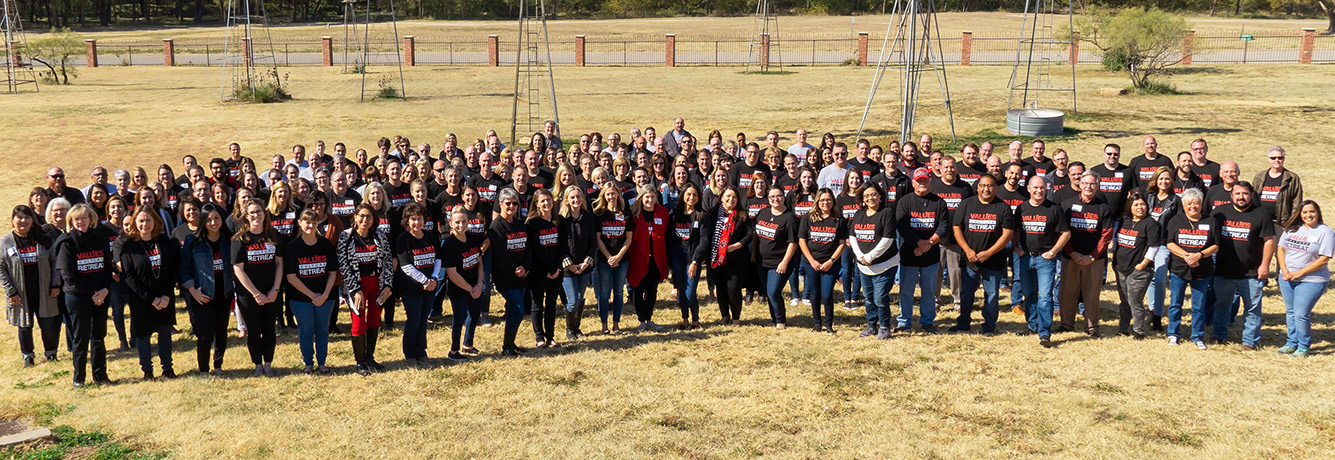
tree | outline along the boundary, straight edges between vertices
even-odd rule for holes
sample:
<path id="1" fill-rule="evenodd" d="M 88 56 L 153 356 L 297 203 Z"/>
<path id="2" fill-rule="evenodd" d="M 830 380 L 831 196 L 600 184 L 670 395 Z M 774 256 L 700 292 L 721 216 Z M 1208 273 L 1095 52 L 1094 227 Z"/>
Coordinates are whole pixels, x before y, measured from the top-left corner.
<path id="1" fill-rule="evenodd" d="M 1125 8 L 1113 13 L 1101 10 L 1081 18 L 1077 24 L 1081 40 L 1099 48 L 1105 56 L 1104 63 L 1115 62 L 1110 67 L 1127 71 L 1135 88 L 1144 89 L 1159 77 L 1171 74 L 1173 66 L 1181 62 L 1180 52 L 1183 36 L 1188 30 L 1185 20 L 1179 16 L 1158 9 Z"/>
<path id="2" fill-rule="evenodd" d="M 46 38 L 32 42 L 29 46 L 33 53 L 32 59 L 46 66 L 48 70 L 50 80 L 56 84 L 70 84 L 70 76 L 77 76 L 77 71 L 72 62 L 74 57 L 83 53 L 85 49 L 84 42 L 67 27 L 60 29 L 52 29 L 50 35 Z"/>

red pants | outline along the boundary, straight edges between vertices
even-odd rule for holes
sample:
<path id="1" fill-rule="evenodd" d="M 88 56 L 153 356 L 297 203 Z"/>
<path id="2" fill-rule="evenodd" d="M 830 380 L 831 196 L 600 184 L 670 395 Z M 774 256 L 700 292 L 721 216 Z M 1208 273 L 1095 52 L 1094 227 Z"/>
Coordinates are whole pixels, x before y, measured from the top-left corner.
<path id="1" fill-rule="evenodd" d="M 363 297 L 363 305 L 358 305 L 351 314 L 352 330 L 352 336 L 357 337 L 364 335 L 369 328 L 376 328 L 380 327 L 382 307 L 377 302 L 379 292 L 379 280 L 378 276 L 361 277 L 361 293 Z"/>

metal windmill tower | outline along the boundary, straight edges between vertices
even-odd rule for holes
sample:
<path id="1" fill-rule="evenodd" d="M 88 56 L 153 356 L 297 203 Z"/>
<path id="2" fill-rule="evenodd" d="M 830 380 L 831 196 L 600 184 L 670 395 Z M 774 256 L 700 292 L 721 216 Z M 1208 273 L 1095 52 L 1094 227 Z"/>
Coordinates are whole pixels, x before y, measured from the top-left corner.
<path id="1" fill-rule="evenodd" d="M 19 92 L 22 86 L 31 84 L 34 91 L 38 90 L 37 78 L 30 57 L 25 54 L 27 50 L 27 43 L 24 35 L 18 10 L 13 0 L 0 0 L 0 33 L 0 37 L 4 42 L 3 68 L 4 72 L 3 78 L 5 82 L 2 92 L 10 94 Z"/>
<path id="2" fill-rule="evenodd" d="M 1076 113 L 1075 59 L 1066 57 L 1066 63 L 1060 62 L 1072 46 L 1071 38 L 1059 39 L 1054 32 L 1054 25 L 1064 23 L 1068 35 L 1073 29 L 1073 9 L 1069 0 L 1058 10 L 1059 3 L 1055 0 L 1026 0 L 1026 7 L 1014 65 L 1009 85 L 1008 110 L 1025 108 L 1034 109 L 1039 107 L 1040 98 L 1056 92 L 1052 99 L 1044 99 L 1044 102 L 1065 97 L 1062 93 L 1070 93 L 1071 111 Z M 1053 77 L 1053 70 L 1064 72 L 1068 65 L 1070 71 L 1069 86 L 1066 85 L 1065 75 L 1060 75 L 1056 81 Z"/>
<path id="3" fill-rule="evenodd" d="M 372 99 L 376 98 L 384 85 L 393 86 L 393 78 L 387 78 L 368 89 L 367 80 L 371 65 L 383 65 L 394 66 L 397 73 L 397 93 L 400 98 L 406 98 L 406 91 L 403 74 L 403 54 L 397 28 L 396 8 L 393 0 L 386 1 L 388 10 L 376 10 L 371 0 L 343 0 L 344 10 L 344 72 L 354 71 L 362 75 L 359 100 L 365 101 L 369 95 Z M 383 26 L 386 21 L 390 27 Z"/>
<path id="4" fill-rule="evenodd" d="M 241 92 L 249 91 L 254 97 L 256 86 L 266 72 L 272 74 L 272 78 L 277 79 L 275 55 L 270 34 L 267 25 L 267 18 L 263 0 L 228 0 L 226 19 L 226 32 L 224 45 L 223 68 L 220 97 L 223 101 L 236 100 Z"/>
<path id="5" fill-rule="evenodd" d="M 893 67 L 899 71 L 900 143 L 911 140 L 918 106 L 922 74 L 930 73 L 936 76 L 947 118 L 950 125 L 952 143 L 955 139 L 952 107 L 941 47 L 941 40 L 936 13 L 936 0 L 896 0 L 884 40 L 860 125 L 857 138 L 861 139 L 868 115 L 872 108 L 878 88 L 887 69 Z"/>
<path id="6" fill-rule="evenodd" d="M 546 19 L 550 13 L 545 7 L 545 0 L 519 0 L 519 30 L 515 66 L 515 89 L 514 93 L 510 145 L 517 145 L 518 133 L 522 131 L 529 134 L 540 131 L 547 119 L 543 114 L 544 98 L 550 100 L 550 118 L 560 127 L 555 89 L 552 71 L 550 50 Z"/>
<path id="7" fill-rule="evenodd" d="M 758 0 L 755 16 L 755 31 L 752 37 L 748 53 L 747 71 L 769 72 L 771 68 L 778 67 L 774 70 L 781 71 L 783 66 L 777 23 L 777 17 L 774 13 L 771 0 Z"/>

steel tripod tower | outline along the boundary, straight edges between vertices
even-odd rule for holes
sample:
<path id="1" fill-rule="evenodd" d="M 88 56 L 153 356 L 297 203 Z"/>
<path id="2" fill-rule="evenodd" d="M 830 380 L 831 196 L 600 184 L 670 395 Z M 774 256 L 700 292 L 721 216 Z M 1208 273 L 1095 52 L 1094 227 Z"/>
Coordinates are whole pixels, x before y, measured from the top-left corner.
<path id="1" fill-rule="evenodd" d="M 1061 62 L 1063 55 L 1067 55 L 1072 45 L 1071 38 L 1059 39 L 1054 32 L 1054 25 L 1065 22 L 1066 32 L 1073 31 L 1073 7 L 1068 0 L 1063 6 L 1055 0 L 1026 0 L 1025 12 L 1014 65 L 1009 84 L 1008 110 L 1019 108 L 1039 109 L 1040 96 L 1045 96 L 1049 93 L 1057 93 L 1057 97 L 1064 99 L 1063 93 L 1069 92 L 1072 114 L 1076 113 L 1075 65 L 1077 60 L 1070 57 L 1065 58 L 1066 63 Z M 1068 65 L 1070 72 L 1069 86 L 1065 85 L 1065 78 L 1059 78 L 1060 82 L 1053 80 L 1052 70 L 1061 70 Z M 1063 10 L 1057 10 L 1059 4 Z"/>
<path id="2" fill-rule="evenodd" d="M 550 119 L 560 128 L 557 101 L 551 65 L 551 57 L 546 19 L 550 13 L 545 7 L 545 0 L 519 0 L 519 30 L 515 64 L 515 80 L 510 145 L 517 146 L 518 133 L 522 131 L 530 135 L 541 130 L 547 119 L 543 115 L 544 98 L 550 100 Z"/>
<path id="3" fill-rule="evenodd" d="M 748 53 L 747 71 L 769 72 L 773 68 L 778 71 L 782 71 L 783 64 L 778 32 L 777 17 L 774 13 L 771 0 L 758 0 L 755 16 L 755 29 Z"/>
<path id="4" fill-rule="evenodd" d="M 344 72 L 357 71 L 361 74 L 359 101 L 365 101 L 369 92 L 372 99 L 378 96 L 380 89 L 378 85 L 373 85 L 368 91 L 367 80 L 371 65 L 394 65 L 397 72 L 398 93 L 400 98 L 406 98 L 406 88 L 404 82 L 402 45 L 398 38 L 396 12 L 396 8 L 393 0 L 387 0 L 387 11 L 377 11 L 371 0 L 344 0 L 344 37 L 343 66 Z M 377 21 L 389 21 L 389 27 L 374 27 Z M 389 52 L 392 43 L 393 53 Z"/>
<path id="5" fill-rule="evenodd" d="M 939 26 L 936 16 L 936 0 L 896 0 L 883 42 L 877 66 L 859 127 L 857 139 L 861 139 L 868 116 L 872 108 L 878 88 L 887 69 L 893 67 L 899 71 L 900 136 L 898 140 L 902 143 L 912 139 L 919 98 L 921 78 L 925 73 L 933 73 L 936 77 L 950 127 L 952 143 L 956 136 L 953 121 L 953 112 L 942 52 Z"/>
<path id="6" fill-rule="evenodd" d="M 26 85 L 32 85 L 33 92 L 38 90 L 37 80 L 30 56 L 26 55 L 27 49 L 26 38 L 21 25 L 21 17 L 13 0 L 0 0 L 0 35 L 0 39 L 4 40 L 3 77 L 5 82 L 3 92 L 9 94 L 17 93 Z"/>
<path id="7" fill-rule="evenodd" d="M 267 19 L 263 0 L 228 0 L 226 19 L 226 31 L 223 60 L 223 72 L 220 98 L 225 101 L 238 99 L 238 91 L 249 91 L 254 97 L 256 85 L 263 73 L 273 73 L 273 78 L 277 78 L 275 54 L 272 45 L 272 41 L 267 25 Z"/>

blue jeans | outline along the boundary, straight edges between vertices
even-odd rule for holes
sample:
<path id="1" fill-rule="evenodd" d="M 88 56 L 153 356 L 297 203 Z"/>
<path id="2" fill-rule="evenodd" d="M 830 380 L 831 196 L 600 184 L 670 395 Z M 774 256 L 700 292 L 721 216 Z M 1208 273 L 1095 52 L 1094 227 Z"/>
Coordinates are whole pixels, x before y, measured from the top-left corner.
<path id="1" fill-rule="evenodd" d="M 480 316 L 484 316 L 488 314 L 494 287 L 492 280 L 492 261 L 491 252 L 483 253 L 482 261 L 483 267 L 483 292 L 480 298 L 481 305 Z M 468 334 L 468 338 L 464 341 L 467 346 L 472 346 L 471 334 Z"/>
<path id="2" fill-rule="evenodd" d="M 898 327 L 909 327 L 912 319 L 914 303 L 913 301 L 914 287 L 918 287 L 921 293 L 920 320 L 923 326 L 932 326 L 936 315 L 935 294 L 939 279 L 940 263 L 924 267 L 917 267 L 901 265 L 899 275 L 901 282 L 900 292 L 901 312 L 897 319 Z"/>
<path id="3" fill-rule="evenodd" d="M 994 332 L 999 314 L 999 291 L 1004 274 L 1004 270 L 982 268 L 966 263 L 961 269 L 961 291 L 960 314 L 957 320 L 956 328 L 968 330 L 970 326 L 973 307 L 978 287 L 982 286 L 984 293 L 982 309 L 983 322 L 982 329 L 983 333 Z"/>
<path id="4" fill-rule="evenodd" d="M 772 321 L 776 324 L 785 324 L 787 319 L 786 314 L 786 306 L 783 299 L 782 293 L 784 284 L 788 282 L 791 278 L 795 278 L 792 268 L 788 268 L 784 273 L 780 273 L 775 269 L 771 269 L 765 270 L 765 283 L 771 317 Z"/>
<path id="5" fill-rule="evenodd" d="M 505 301 L 504 308 L 504 318 L 503 347 L 507 348 L 511 348 L 515 347 L 515 338 L 525 316 L 525 296 L 527 289 L 519 288 L 515 288 L 499 292 Z"/>
<path id="6" fill-rule="evenodd" d="M 1023 305 L 1027 305 L 1021 279 L 1022 275 L 1022 270 L 1028 266 L 1023 265 L 1028 255 L 1016 255 L 1012 246 L 1008 244 L 1006 253 L 1010 259 L 1011 281 L 1011 306 L 1015 307 Z"/>
<path id="7" fill-rule="evenodd" d="M 1325 292 L 1327 286 L 1327 282 L 1307 282 L 1285 281 L 1281 279 L 1279 283 L 1280 291 L 1285 301 L 1287 333 L 1286 345 L 1303 350 L 1309 349 L 1311 344 L 1311 315 L 1315 305 Z"/>
<path id="8" fill-rule="evenodd" d="M 1191 341 L 1197 341 L 1204 340 L 1205 326 L 1208 321 L 1207 316 L 1207 292 L 1210 288 L 1210 279 L 1205 279 L 1193 281 L 1188 281 L 1175 274 L 1170 273 L 1170 303 L 1168 307 L 1169 322 L 1167 328 L 1167 335 L 1171 337 L 1180 337 L 1179 330 L 1186 288 L 1190 287 L 1192 308 Z"/>
<path id="9" fill-rule="evenodd" d="M 836 263 L 829 271 L 821 272 L 810 266 L 806 267 L 805 274 L 808 286 L 811 292 L 813 322 L 815 326 L 828 326 L 832 328 L 834 312 L 833 288 L 838 276 L 838 264 Z M 822 317 L 822 305 L 825 309 Z"/>
<path id="10" fill-rule="evenodd" d="M 155 332 L 158 337 L 158 353 L 163 371 L 173 370 L 172 352 L 173 348 L 172 339 L 172 326 L 168 324 L 161 324 Z M 134 337 L 141 370 L 147 373 L 151 373 L 153 369 L 152 362 L 152 349 L 151 345 L 152 333 Z"/>
<path id="11" fill-rule="evenodd" d="M 295 301 L 291 302 L 298 328 L 300 350 L 305 365 L 312 366 L 316 364 L 324 365 L 326 361 L 328 345 L 330 313 L 338 299 L 330 298 L 322 305 L 317 306 L 310 302 Z"/>
<path id="12" fill-rule="evenodd" d="M 1231 305 L 1234 299 L 1240 297 L 1243 305 L 1244 324 L 1242 334 L 1242 343 L 1254 347 L 1260 341 L 1262 321 L 1262 307 L 1263 281 L 1254 277 L 1239 279 L 1234 279 L 1216 276 L 1214 280 L 1214 287 L 1216 303 L 1214 307 L 1214 333 L 1217 338 L 1226 338 L 1233 317 Z"/>
<path id="13" fill-rule="evenodd" d="M 562 285 L 565 295 L 567 303 L 565 308 L 568 313 L 578 313 L 582 315 L 585 304 L 585 290 L 591 285 L 593 277 L 593 270 L 577 275 L 565 275 L 562 280 Z"/>
<path id="14" fill-rule="evenodd" d="M 1042 337 L 1050 337 L 1055 301 L 1055 280 L 1058 264 L 1056 258 L 1050 260 L 1039 256 L 1031 256 L 1027 254 L 1015 257 L 1022 263 L 1018 272 L 1024 294 L 1024 303 L 1029 330 L 1036 332 Z"/>
<path id="15" fill-rule="evenodd" d="M 464 346 L 473 347 L 473 338 L 477 323 L 482 311 L 483 295 L 478 299 L 473 299 L 470 295 L 450 297 L 452 311 L 451 352 L 458 352 L 460 348 L 461 334 Z"/>
<path id="16" fill-rule="evenodd" d="M 124 344 L 127 340 L 126 319 L 126 310 L 127 304 L 120 292 L 120 283 L 113 282 L 108 286 L 108 295 L 105 302 L 110 308 L 110 314 L 120 342 Z"/>
<path id="17" fill-rule="evenodd" d="M 610 307 L 614 323 L 619 323 L 623 312 L 626 277 L 630 261 L 623 261 L 616 268 L 610 267 L 606 262 L 598 261 L 594 285 L 600 317 L 603 324 L 607 324 L 609 308 Z"/>
<path id="18" fill-rule="evenodd" d="M 688 321 L 699 322 L 698 281 L 705 276 L 703 268 L 699 269 L 695 278 L 689 278 L 688 273 L 688 267 L 691 259 L 683 248 L 673 248 L 670 255 L 670 267 L 674 287 L 678 290 L 677 302 L 682 314 L 683 322 Z"/>
<path id="19" fill-rule="evenodd" d="M 896 267 L 891 267 L 881 274 L 873 275 L 866 275 L 859 270 L 857 274 L 866 304 L 866 317 L 868 325 L 886 329 L 893 328 L 889 305 L 889 288 L 896 274 Z"/>
<path id="20" fill-rule="evenodd" d="M 402 341 L 402 347 L 405 359 L 427 359 L 427 320 L 430 315 L 433 297 L 431 293 L 417 295 L 407 295 L 400 298 L 403 305 L 405 314 L 404 329 Z"/>
<path id="21" fill-rule="evenodd" d="M 857 269 L 857 263 L 854 257 L 851 247 L 846 247 L 840 259 L 840 277 L 844 291 L 843 295 L 845 302 L 852 302 L 857 294 L 862 291 L 860 273 Z"/>
<path id="22" fill-rule="evenodd" d="M 1168 262 L 1169 252 L 1165 246 L 1160 246 L 1154 258 L 1154 274 L 1148 290 L 1148 304 L 1154 315 L 1164 316 L 1164 302 L 1166 289 L 1168 285 Z"/>

